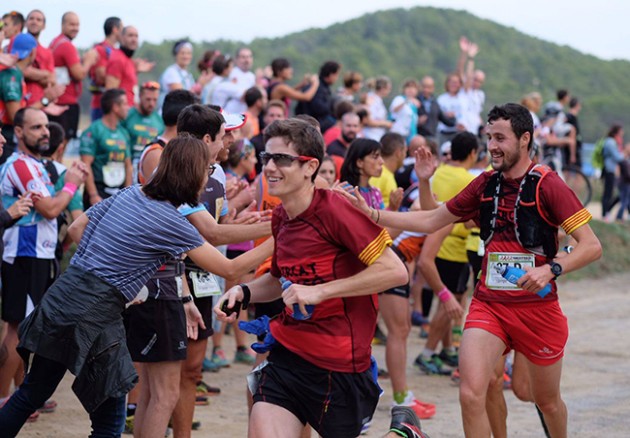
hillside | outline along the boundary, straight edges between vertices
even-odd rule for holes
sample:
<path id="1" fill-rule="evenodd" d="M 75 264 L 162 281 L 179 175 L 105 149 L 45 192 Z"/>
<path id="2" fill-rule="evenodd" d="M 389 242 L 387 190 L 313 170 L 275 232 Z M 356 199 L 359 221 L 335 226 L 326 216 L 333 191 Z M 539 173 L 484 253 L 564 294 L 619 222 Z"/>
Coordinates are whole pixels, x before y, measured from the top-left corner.
<path id="1" fill-rule="evenodd" d="M 370 14 L 323 29 L 311 29 L 274 39 L 255 39 L 249 45 L 254 51 L 256 67 L 262 67 L 276 57 L 286 57 L 291 60 L 297 77 L 306 72 L 316 72 L 320 64 L 329 59 L 340 61 L 345 69 L 359 70 L 366 77 L 385 74 L 393 78 L 395 93 L 404 78 L 411 77 L 419 78 L 427 73 L 434 76 L 440 92 L 445 73 L 454 69 L 458 52 L 458 37 L 465 35 L 480 45 L 480 52 L 477 58 L 477 66 L 486 71 L 487 106 L 508 101 L 518 101 L 525 92 L 541 91 L 546 101 L 553 98 L 556 88 L 566 87 L 583 101 L 583 111 L 580 118 L 586 141 L 592 141 L 602 135 L 611 122 L 619 121 L 628 125 L 630 121 L 630 95 L 626 92 L 630 87 L 630 61 L 604 61 L 566 46 L 560 46 L 529 36 L 509 27 L 503 26 L 462 11 L 423 7 L 408 9 L 395 9 Z M 145 43 L 139 50 L 139 56 L 157 61 L 158 65 L 151 77 L 156 78 L 172 60 L 170 53 L 172 42 L 166 41 L 159 45 Z M 195 61 L 207 48 L 216 48 L 231 53 L 243 43 L 232 41 L 214 41 L 195 44 Z"/>

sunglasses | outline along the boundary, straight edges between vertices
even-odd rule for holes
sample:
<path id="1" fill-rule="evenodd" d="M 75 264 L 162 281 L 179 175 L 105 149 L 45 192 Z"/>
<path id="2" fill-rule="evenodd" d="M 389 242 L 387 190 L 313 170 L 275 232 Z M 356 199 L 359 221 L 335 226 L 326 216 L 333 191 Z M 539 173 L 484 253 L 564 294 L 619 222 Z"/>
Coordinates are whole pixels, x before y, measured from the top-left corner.
<path id="1" fill-rule="evenodd" d="M 216 169 L 215 165 L 210 165 L 208 168 L 208 177 L 211 177 L 214 173 Z"/>
<path id="2" fill-rule="evenodd" d="M 142 84 L 141 89 L 152 90 L 158 90 L 160 89 L 160 85 L 158 82 L 154 81 L 147 81 Z"/>
<path id="3" fill-rule="evenodd" d="M 276 166 L 281 167 L 290 167 L 294 161 L 305 162 L 310 161 L 314 159 L 313 157 L 301 156 L 294 156 L 286 154 L 278 153 L 274 154 L 266 152 L 261 152 L 260 157 L 263 165 L 267 165 L 272 158 Z"/>

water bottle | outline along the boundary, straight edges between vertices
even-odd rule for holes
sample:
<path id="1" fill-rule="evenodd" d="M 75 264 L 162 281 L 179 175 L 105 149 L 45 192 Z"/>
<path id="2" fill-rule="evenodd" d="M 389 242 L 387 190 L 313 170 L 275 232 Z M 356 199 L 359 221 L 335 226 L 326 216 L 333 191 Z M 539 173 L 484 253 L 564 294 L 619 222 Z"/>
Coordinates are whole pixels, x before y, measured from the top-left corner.
<path id="1" fill-rule="evenodd" d="M 527 272 L 525 270 L 510 266 L 505 265 L 500 268 L 499 272 L 505 279 L 511 283 L 516 285 L 518 280 Z M 551 292 L 552 288 L 551 284 L 547 284 L 544 288 L 536 293 L 543 299 L 547 294 Z"/>
<path id="2" fill-rule="evenodd" d="M 297 320 L 307 320 L 311 318 L 315 305 L 306 305 L 305 307 L 308 314 L 302 314 L 298 304 L 294 302 L 293 307 L 293 318 Z M 293 283 L 282 276 L 280 279 L 281 285 L 283 291 L 289 288 Z"/>

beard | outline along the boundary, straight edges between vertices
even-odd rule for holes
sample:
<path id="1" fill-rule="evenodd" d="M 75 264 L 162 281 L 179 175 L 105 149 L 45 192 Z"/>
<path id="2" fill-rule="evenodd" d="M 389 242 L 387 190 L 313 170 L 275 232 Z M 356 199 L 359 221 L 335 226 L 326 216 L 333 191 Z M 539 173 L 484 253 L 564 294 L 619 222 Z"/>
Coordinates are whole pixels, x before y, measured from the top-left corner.
<path id="1" fill-rule="evenodd" d="M 356 140 L 356 134 L 352 133 L 351 137 L 342 132 L 341 137 L 342 135 L 343 140 L 347 143 L 351 143 L 355 138 Z"/>
<path id="2" fill-rule="evenodd" d="M 44 152 L 48 151 L 50 146 L 48 137 L 42 137 L 33 143 L 29 143 L 26 139 L 23 140 L 26 148 L 33 153 L 39 155 Z"/>

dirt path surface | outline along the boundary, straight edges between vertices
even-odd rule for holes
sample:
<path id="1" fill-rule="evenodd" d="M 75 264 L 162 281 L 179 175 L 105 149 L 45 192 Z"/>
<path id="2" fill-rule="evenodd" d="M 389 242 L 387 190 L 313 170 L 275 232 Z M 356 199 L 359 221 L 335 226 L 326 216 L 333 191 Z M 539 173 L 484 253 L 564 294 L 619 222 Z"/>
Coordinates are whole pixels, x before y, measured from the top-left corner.
<path id="1" fill-rule="evenodd" d="M 561 285 L 561 304 L 568 317 L 571 331 L 564 364 L 562 391 L 569 410 L 569 437 L 630 437 L 630 344 L 627 336 L 630 332 L 630 273 L 596 281 L 583 281 Z M 247 417 L 245 399 L 245 375 L 248 371 L 247 366 L 236 364 L 216 374 L 204 373 L 205 382 L 221 388 L 223 394 L 212 398 L 209 406 L 197 408 L 195 417 L 202 421 L 202 429 L 193 433 L 193 437 L 246 437 Z M 433 438 L 463 436 L 457 390 L 448 377 L 423 376 L 411 364 L 425 342 L 418 337 L 418 328 L 414 328 L 409 341 L 408 375 L 410 387 L 419 398 L 437 404 L 437 413 L 434 418 L 423 422 L 423 427 Z M 73 377 L 68 374 L 53 397 L 60 403 L 56 413 L 41 415 L 37 422 L 25 425 L 19 437 L 86 437 L 89 433 L 89 420 L 69 388 Z M 518 401 L 511 391 L 505 390 L 509 410 L 508 431 L 511 437 L 544 437 L 534 406 Z M 372 427 L 366 437 L 380 437 L 388 430 L 391 388 L 388 380 L 382 378 L 380 382 L 385 391 L 377 410 Z M 384 365 L 384 346 L 378 345 L 372 349 L 379 363 Z M 230 357 L 234 348 L 233 336 L 225 336 L 226 351 Z"/>

